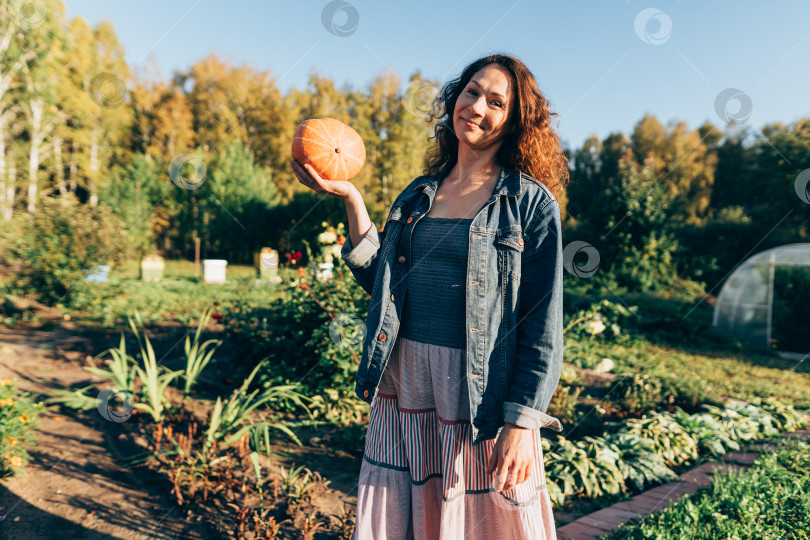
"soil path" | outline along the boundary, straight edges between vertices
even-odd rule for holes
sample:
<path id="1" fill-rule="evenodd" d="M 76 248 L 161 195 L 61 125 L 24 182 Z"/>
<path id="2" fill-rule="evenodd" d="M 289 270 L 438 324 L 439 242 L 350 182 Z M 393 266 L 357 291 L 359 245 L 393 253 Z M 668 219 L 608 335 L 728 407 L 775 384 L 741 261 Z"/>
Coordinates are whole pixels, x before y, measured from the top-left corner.
<path id="1" fill-rule="evenodd" d="M 0 538 L 34 540 L 58 537 L 62 540 L 105 538 L 136 539 L 205 539 L 222 537 L 178 504 L 171 494 L 172 487 L 166 478 L 144 467 L 129 467 L 126 460 L 143 450 L 144 441 L 138 440 L 126 426 L 105 420 L 95 409 L 84 413 L 63 408 L 52 407 L 40 416 L 40 426 L 36 431 L 37 447 L 29 452 L 32 458 L 21 475 L 0 480 Z M 48 328 L 10 327 L 0 325 L 0 378 L 15 379 L 20 388 L 47 397 L 53 390 L 68 387 L 80 389 L 97 379 L 83 369 L 88 355 L 93 356 L 119 344 L 120 332 L 84 332 L 72 322 L 50 322 Z M 316 503 L 319 510 L 327 514 L 355 506 L 360 460 L 345 453 L 336 452 L 323 444 L 312 444 L 304 437 L 304 447 L 281 441 L 272 447 L 276 457 L 272 466 L 273 472 L 302 464 L 330 481 L 329 488 Z M 227 395 L 230 389 L 219 386 L 218 381 L 234 376 L 227 350 L 225 346 L 205 371 L 208 380 L 200 384 L 209 387 L 211 395 Z M 183 334 L 175 329 L 162 338 L 151 338 L 156 351 L 167 351 L 183 356 Z M 195 407 L 205 418 L 208 404 L 196 402 Z M 166 353 L 165 365 L 179 360 Z"/>
<path id="2" fill-rule="evenodd" d="M 170 487 L 142 470 L 134 471 L 121 463 L 121 459 L 132 454 L 129 450 L 134 446 L 121 425 L 106 421 L 96 412 L 59 414 L 51 410 L 42 414 L 35 447 L 24 473 L 0 481 L 0 538 L 29 540 L 49 538 L 72 539 L 118 538 L 122 539 L 171 538 L 208 539 L 209 535 L 203 524 L 187 520 L 184 508 L 174 505 L 169 497 Z M 11 330 L 0 325 L 0 378 L 14 378 L 22 389 L 43 394 L 52 389 L 87 382 L 89 374 L 81 369 L 86 354 L 98 354 L 97 345 L 60 328 L 52 331 L 32 330 Z"/>

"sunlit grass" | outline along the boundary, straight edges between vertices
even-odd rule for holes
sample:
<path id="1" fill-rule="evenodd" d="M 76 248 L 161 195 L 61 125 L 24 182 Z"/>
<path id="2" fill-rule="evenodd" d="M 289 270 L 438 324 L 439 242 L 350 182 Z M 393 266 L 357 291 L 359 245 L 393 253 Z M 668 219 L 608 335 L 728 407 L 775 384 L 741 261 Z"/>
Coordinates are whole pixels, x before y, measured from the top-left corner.
<path id="1" fill-rule="evenodd" d="M 810 407 L 810 374 L 806 363 L 796 366 L 796 362 L 781 359 L 773 355 L 766 355 L 747 350 L 739 351 L 717 349 L 707 350 L 688 350 L 641 341 L 632 345 L 602 344 L 597 346 L 598 352 L 618 363 L 615 372 L 625 368 L 631 371 L 643 371 L 654 374 L 667 373 L 689 379 L 697 378 L 711 385 L 714 391 L 723 396 L 745 400 L 756 397 L 772 396 L 790 403 L 799 408 Z"/>

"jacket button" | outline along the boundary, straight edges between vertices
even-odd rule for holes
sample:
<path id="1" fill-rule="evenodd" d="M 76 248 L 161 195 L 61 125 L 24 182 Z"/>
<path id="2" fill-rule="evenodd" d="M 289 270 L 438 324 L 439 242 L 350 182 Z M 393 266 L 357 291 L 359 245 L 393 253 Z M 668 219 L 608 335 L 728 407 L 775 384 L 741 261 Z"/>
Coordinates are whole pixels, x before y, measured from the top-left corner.
<path id="1" fill-rule="evenodd" d="M 363 394 L 366 399 L 369 395 L 369 391 L 368 390 L 364 390 Z"/>
<path id="2" fill-rule="evenodd" d="M 409 217 L 407 220 L 407 223 L 411 223 L 413 221 L 413 217 Z"/>
<path id="3" fill-rule="evenodd" d="M 380 341 L 384 341 L 388 338 L 387 337 L 385 333 L 381 333 L 378 337 L 378 340 Z"/>
<path id="4" fill-rule="evenodd" d="M 406 257 L 404 255 L 400 255 L 402 256 L 399 256 L 398 261 L 400 263 L 404 263 L 406 261 Z"/>
<path id="5" fill-rule="evenodd" d="M 395 301 L 395 297 L 392 293 L 391 298 L 392 299 L 390 300 Z"/>

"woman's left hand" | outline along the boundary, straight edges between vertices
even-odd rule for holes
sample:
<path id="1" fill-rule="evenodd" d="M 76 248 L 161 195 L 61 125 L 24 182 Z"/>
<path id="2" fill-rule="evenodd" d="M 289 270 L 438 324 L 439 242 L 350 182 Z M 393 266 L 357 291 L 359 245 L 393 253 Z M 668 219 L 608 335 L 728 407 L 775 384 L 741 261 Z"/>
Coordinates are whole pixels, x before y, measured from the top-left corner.
<path id="1" fill-rule="evenodd" d="M 495 479 L 494 490 L 499 491 L 506 491 L 522 483 L 528 479 L 534 466 L 534 451 L 533 430 L 520 427 L 507 422 L 499 434 L 487 467 L 487 474 L 495 473 Z"/>

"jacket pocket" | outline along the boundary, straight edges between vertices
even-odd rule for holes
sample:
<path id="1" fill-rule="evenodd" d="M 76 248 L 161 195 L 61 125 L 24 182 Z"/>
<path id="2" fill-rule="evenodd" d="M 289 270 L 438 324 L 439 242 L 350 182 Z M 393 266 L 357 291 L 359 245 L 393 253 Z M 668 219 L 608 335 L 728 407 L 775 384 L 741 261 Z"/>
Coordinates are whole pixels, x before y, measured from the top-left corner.
<path id="1" fill-rule="evenodd" d="M 521 272 L 521 254 L 524 249 L 524 242 L 522 232 L 519 230 L 510 229 L 496 232 L 495 244 L 498 256 L 498 266 L 499 272 L 507 274 L 510 279 L 520 282 Z"/>

